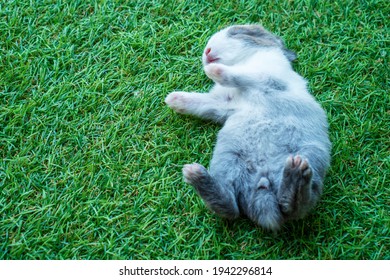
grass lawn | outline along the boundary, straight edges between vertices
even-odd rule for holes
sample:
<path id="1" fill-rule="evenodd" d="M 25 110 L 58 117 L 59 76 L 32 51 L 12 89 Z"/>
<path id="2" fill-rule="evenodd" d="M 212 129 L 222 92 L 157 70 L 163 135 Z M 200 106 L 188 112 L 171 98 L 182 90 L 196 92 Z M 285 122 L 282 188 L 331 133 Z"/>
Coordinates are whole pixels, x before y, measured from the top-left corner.
<path id="1" fill-rule="evenodd" d="M 389 21 L 390 7 L 387 0 L 297 1 L 172 1 L 88 1 L 30 0 L 20 1 L 4 0 L 0 5 L 0 259 L 390 259 L 390 164 Z M 325 182 L 325 191 L 320 203 L 306 219 L 285 225 L 276 237 L 244 219 L 229 223 L 209 212 L 191 186 L 184 184 L 181 173 L 182 164 L 196 162 L 208 166 L 219 125 L 174 113 L 164 103 L 165 95 L 174 90 L 207 91 L 212 83 L 203 73 L 200 57 L 208 38 L 219 29 L 235 23 L 259 23 L 283 37 L 288 47 L 296 51 L 299 59 L 294 64 L 295 69 L 308 79 L 311 91 L 328 113 L 332 145 L 332 165 Z"/>

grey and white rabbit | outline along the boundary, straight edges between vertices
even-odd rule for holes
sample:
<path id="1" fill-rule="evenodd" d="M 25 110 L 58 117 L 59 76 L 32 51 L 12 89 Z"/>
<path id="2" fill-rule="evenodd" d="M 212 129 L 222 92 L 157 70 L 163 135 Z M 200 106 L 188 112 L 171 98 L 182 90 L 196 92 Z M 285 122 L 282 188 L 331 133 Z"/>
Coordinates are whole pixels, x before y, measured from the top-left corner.
<path id="1" fill-rule="evenodd" d="M 224 125 L 219 133 L 209 170 L 197 163 L 184 165 L 183 174 L 186 182 L 192 185 L 210 209 L 220 216 L 231 219 L 241 216 L 245 216 L 264 228 L 275 231 L 287 220 L 303 218 L 317 203 L 323 190 L 323 180 L 330 163 L 330 152 L 331 146 L 328 136 L 328 126 L 325 112 L 308 91 L 306 81 L 292 69 L 291 63 L 296 57 L 294 53 L 286 48 L 282 40 L 259 25 L 235 25 L 222 30 L 212 36 L 206 46 L 202 58 L 206 75 L 216 83 L 209 93 L 172 92 L 165 99 L 166 104 L 177 112 L 215 121 Z"/>

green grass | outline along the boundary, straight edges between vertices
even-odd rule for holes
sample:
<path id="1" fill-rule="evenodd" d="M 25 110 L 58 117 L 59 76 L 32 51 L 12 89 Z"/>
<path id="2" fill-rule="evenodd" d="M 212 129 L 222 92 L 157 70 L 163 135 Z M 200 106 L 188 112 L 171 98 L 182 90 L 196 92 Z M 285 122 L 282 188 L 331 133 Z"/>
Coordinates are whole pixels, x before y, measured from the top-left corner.
<path id="1" fill-rule="evenodd" d="M 389 35 L 388 17 L 390 9 L 386 0 L 356 1 L 232 1 L 148 1 L 17 1 L 5 0 L 0 5 L 0 259 L 390 259 L 390 155 Z M 206 91 L 212 84 L 203 73 L 200 58 L 204 46 L 210 36 L 221 28 L 235 23 L 260 23 L 284 38 L 288 47 L 295 50 L 299 58 L 293 67 L 309 80 L 310 89 L 328 113 L 333 147 L 332 166 L 327 176 L 323 198 L 315 211 L 304 220 L 286 224 L 276 237 L 244 219 L 229 223 L 209 212 L 190 186 L 182 182 L 181 165 L 195 161 L 208 165 L 219 127 L 214 124 L 176 114 L 167 108 L 162 100 L 173 90 Z"/>

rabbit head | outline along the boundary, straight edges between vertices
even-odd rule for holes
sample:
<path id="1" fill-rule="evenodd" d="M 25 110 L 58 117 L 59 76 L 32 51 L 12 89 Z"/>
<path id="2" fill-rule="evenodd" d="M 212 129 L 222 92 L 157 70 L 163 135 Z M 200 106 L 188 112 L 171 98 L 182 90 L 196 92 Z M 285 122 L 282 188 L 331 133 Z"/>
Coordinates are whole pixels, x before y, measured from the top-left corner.
<path id="1" fill-rule="evenodd" d="M 278 48 L 282 50 L 283 54 L 287 57 L 289 61 L 293 61 L 296 57 L 295 53 L 287 49 L 286 48 L 282 40 L 277 36 L 271 33 L 259 25 L 235 25 L 222 30 L 213 35 L 208 42 L 203 53 L 202 60 L 204 65 L 216 62 L 227 65 L 234 65 L 245 60 L 251 56 L 261 48 Z"/>

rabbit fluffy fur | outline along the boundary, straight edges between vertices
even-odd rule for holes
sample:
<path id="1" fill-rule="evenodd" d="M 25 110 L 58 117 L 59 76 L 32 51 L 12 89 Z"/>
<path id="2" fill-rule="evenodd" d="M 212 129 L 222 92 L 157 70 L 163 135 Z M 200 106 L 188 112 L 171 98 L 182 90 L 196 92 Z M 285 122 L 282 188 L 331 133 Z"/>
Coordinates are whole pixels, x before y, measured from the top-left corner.
<path id="1" fill-rule="evenodd" d="M 176 112 L 215 121 L 223 125 L 218 135 L 209 170 L 197 163 L 188 164 L 183 167 L 184 180 L 193 186 L 208 207 L 218 215 L 230 219 L 245 216 L 264 228 L 274 231 L 278 230 L 285 221 L 302 218 L 317 204 L 323 189 L 323 180 L 330 163 L 330 150 L 331 146 L 328 136 L 328 126 L 325 112 L 308 91 L 306 81 L 293 70 L 291 63 L 295 58 L 295 53 L 287 49 L 281 39 L 258 25 L 237 25 L 223 29 L 212 36 L 206 46 L 202 58 L 205 74 L 216 83 L 209 93 L 172 92 L 165 99 L 166 104 Z"/>

